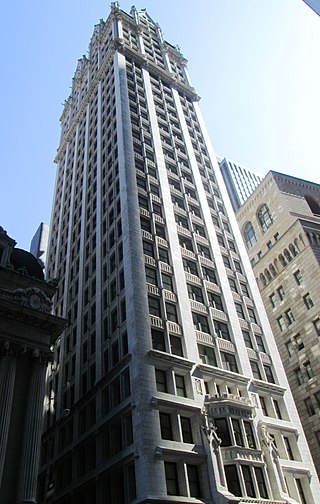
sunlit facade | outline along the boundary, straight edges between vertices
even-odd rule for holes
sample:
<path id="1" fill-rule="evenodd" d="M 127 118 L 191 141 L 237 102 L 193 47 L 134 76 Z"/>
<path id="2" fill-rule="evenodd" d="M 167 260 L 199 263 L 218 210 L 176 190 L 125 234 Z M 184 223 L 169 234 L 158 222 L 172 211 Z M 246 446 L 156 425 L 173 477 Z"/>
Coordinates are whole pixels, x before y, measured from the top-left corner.
<path id="1" fill-rule="evenodd" d="M 49 249 L 48 276 L 62 279 L 55 302 L 55 313 L 69 318 L 69 326 L 55 347 L 56 360 L 48 373 L 48 389 L 39 491 L 39 500 L 49 492 L 53 503 L 149 503 L 162 502 L 205 503 L 258 502 L 319 502 L 319 486 L 298 417 L 249 262 L 199 108 L 198 97 L 189 82 L 185 60 L 179 49 L 164 41 L 160 28 L 144 10 L 125 13 L 113 2 L 110 16 L 95 27 L 89 49 L 89 57 L 79 60 L 70 94 L 61 117 L 62 133 L 56 160 L 58 166 Z M 296 458 L 288 457 L 287 437 Z"/>

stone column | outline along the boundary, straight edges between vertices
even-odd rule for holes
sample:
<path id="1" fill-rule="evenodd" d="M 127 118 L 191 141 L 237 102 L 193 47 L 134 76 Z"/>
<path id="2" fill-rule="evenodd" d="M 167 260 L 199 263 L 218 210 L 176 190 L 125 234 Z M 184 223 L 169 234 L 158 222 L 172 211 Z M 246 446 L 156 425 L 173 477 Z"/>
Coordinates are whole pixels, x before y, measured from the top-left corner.
<path id="1" fill-rule="evenodd" d="M 14 389 L 16 368 L 16 357 L 8 353 L 1 358 L 0 365 L 0 487 L 6 456 L 6 451 L 9 429 Z M 5 347 L 8 351 L 9 347 L 6 348 L 7 343 L 5 343 Z"/>
<path id="2" fill-rule="evenodd" d="M 39 462 L 43 415 L 43 405 L 45 389 L 45 384 L 46 364 L 37 358 L 39 355 L 37 349 L 34 352 L 35 361 L 33 367 L 30 386 L 25 425 L 19 474 L 17 500 L 17 504 L 36 503 L 37 479 Z"/>

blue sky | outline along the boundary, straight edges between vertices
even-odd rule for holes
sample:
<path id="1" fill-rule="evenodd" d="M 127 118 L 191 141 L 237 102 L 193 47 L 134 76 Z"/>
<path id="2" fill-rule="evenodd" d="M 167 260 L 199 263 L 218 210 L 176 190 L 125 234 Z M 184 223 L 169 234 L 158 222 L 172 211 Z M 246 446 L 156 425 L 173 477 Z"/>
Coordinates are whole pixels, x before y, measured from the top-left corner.
<path id="1" fill-rule="evenodd" d="M 151 17 L 161 25 L 166 40 L 173 44 L 178 44 L 189 62 L 188 69 L 193 84 L 201 98 L 200 104 L 215 151 L 263 174 L 271 169 L 320 183 L 320 120 L 320 18 L 300 0 L 153 0 L 141 0 L 135 7 L 147 9 Z M 59 119 L 62 109 L 62 104 L 69 94 L 71 82 L 78 58 L 86 53 L 94 24 L 108 16 L 110 3 L 103 0 L 32 0 L 27 1 L 6 2 L 2 10 L 1 25 L 1 68 L 0 93 L 1 99 L 0 200 L 0 223 L 17 242 L 19 247 L 28 249 L 33 235 L 41 221 L 50 222 L 56 168 L 53 161 L 58 146 L 60 133 Z M 127 0 L 119 3 L 122 9 L 129 12 L 132 2 Z"/>

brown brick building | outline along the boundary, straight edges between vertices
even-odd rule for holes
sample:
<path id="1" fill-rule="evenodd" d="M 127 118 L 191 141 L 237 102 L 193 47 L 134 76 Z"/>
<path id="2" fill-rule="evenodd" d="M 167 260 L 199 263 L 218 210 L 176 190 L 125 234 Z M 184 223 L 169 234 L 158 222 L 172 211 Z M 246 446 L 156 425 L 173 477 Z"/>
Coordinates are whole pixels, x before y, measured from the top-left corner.
<path id="1" fill-rule="evenodd" d="M 319 303 L 320 291 L 320 185 L 271 171 L 237 213 L 237 219 L 246 245 L 272 328 L 305 431 L 318 473 L 320 474 L 320 315 Z"/>

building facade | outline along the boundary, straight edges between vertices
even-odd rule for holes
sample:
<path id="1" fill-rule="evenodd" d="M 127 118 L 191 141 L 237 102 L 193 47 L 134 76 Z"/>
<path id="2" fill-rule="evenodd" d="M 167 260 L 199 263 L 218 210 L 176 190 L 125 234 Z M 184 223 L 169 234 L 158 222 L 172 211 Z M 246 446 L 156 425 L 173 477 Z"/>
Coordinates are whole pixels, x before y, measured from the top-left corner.
<path id="1" fill-rule="evenodd" d="M 144 503 L 159 502 L 207 503 L 261 502 L 316 503 L 320 498 L 318 480 L 268 321 L 199 108 L 198 97 L 189 82 L 185 60 L 179 50 L 163 40 L 161 30 L 144 10 L 124 13 L 114 1 L 109 18 L 95 26 L 87 58 L 79 59 L 71 92 L 61 118 L 62 134 L 56 160 L 58 167 L 49 245 L 48 276 L 62 279 L 55 300 L 55 314 L 68 318 L 70 325 L 56 344 L 56 360 L 49 370 L 45 425 L 39 486 L 39 502 L 49 497 L 53 503 Z M 245 348 L 249 338 L 253 348 Z"/>
<path id="2" fill-rule="evenodd" d="M 48 244 L 49 236 L 49 225 L 42 222 L 41 223 L 32 239 L 30 246 L 30 252 L 39 260 L 42 267 L 45 268 L 47 257 Z"/>
<path id="3" fill-rule="evenodd" d="M 320 283 L 320 185 L 274 172 L 269 172 L 259 187 L 237 213 L 238 222 L 244 237 L 271 325 L 280 353 L 317 470 L 320 476 L 320 360 L 320 314 L 319 307 Z"/>
<path id="4" fill-rule="evenodd" d="M 233 209 L 236 212 L 240 207 L 243 204 L 259 185 L 263 178 L 262 176 L 252 170 L 251 170 L 228 159 L 217 157 L 222 175 L 230 198 Z"/>
<path id="5" fill-rule="evenodd" d="M 47 363 L 51 356 L 50 348 L 64 328 L 66 321 L 50 314 L 52 304 L 51 299 L 55 291 L 54 285 L 44 281 L 43 271 L 34 257 L 28 252 L 14 247 L 16 243 L 0 226 L 0 498 L 1 504 L 21 504 L 36 502 L 38 469 L 41 443 L 43 408 Z"/>

